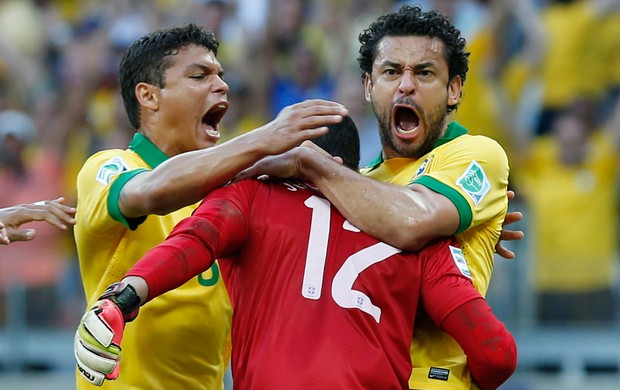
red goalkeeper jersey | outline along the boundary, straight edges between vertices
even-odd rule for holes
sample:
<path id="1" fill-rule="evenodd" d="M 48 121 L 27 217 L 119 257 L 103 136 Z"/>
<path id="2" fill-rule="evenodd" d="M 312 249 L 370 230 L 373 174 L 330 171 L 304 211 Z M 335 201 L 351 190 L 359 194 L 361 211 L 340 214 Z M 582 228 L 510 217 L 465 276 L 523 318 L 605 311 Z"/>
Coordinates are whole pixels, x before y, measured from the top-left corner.
<path id="1" fill-rule="evenodd" d="M 480 296 L 473 287 L 461 251 L 448 239 L 437 240 L 418 253 L 404 253 L 367 235 L 346 221 L 322 195 L 305 184 L 275 181 L 265 182 L 247 180 L 213 191 L 190 217 L 180 223 L 165 242 L 152 250 L 127 274 L 144 277 L 149 285 L 149 298 L 159 295 L 207 267 L 217 258 L 233 304 L 232 337 L 232 369 L 236 389 L 406 389 L 411 369 L 409 348 L 413 332 L 415 314 L 419 303 L 438 325 L 457 307 Z M 174 266 L 167 266 L 164 274 L 148 264 L 174 259 Z"/>

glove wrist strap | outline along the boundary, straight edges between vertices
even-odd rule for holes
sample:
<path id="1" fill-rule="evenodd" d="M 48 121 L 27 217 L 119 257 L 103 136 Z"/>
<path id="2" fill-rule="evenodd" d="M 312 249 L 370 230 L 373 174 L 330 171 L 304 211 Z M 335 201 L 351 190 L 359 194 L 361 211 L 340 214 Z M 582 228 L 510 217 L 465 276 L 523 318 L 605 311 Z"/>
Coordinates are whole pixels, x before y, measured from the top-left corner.
<path id="1" fill-rule="evenodd" d="M 140 298 L 133 287 L 126 283 L 118 282 L 110 285 L 101 296 L 99 299 L 109 299 L 115 303 L 121 310 L 127 322 L 131 321 L 136 317 L 140 304 Z"/>

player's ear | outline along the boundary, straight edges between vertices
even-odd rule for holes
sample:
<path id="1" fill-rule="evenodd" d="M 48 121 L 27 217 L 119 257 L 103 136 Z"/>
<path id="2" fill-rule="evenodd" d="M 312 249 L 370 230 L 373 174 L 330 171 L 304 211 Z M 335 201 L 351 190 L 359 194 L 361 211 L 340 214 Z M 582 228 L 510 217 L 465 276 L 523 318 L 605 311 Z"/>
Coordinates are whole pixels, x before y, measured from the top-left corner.
<path id="1" fill-rule="evenodd" d="M 135 94 L 138 101 L 140 105 L 148 109 L 156 111 L 159 105 L 159 88 L 147 83 L 141 82 L 136 85 L 135 90 Z"/>
<path id="2" fill-rule="evenodd" d="M 462 85 L 462 78 L 458 75 L 451 79 L 448 85 L 448 106 L 453 106 L 458 104 L 461 95 Z"/>
<path id="3" fill-rule="evenodd" d="M 368 102 L 372 101 L 371 100 L 371 93 L 373 86 L 372 81 L 370 76 L 367 72 L 364 76 L 364 84 L 365 100 Z"/>

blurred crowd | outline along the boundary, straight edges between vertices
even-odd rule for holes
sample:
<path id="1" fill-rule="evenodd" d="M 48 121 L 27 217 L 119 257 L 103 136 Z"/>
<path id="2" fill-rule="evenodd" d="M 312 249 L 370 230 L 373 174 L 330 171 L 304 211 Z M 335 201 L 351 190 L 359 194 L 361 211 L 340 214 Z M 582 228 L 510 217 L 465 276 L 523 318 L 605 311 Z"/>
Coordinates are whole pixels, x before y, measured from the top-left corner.
<path id="1" fill-rule="evenodd" d="M 511 187 L 518 193 L 515 205 L 525 212 L 527 243 L 515 260 L 528 263 L 530 286 L 535 295 L 536 319 L 539 323 L 616 322 L 617 295 L 618 203 L 617 181 L 620 151 L 620 0 L 427 0 L 423 1 L 361 0 L 0 0 L 0 207 L 65 196 L 68 204 L 75 204 L 75 174 L 89 155 L 101 149 L 126 147 L 133 133 L 123 111 L 117 78 L 119 58 L 129 43 L 149 31 L 193 21 L 214 30 L 221 43 L 217 56 L 224 67 L 231 105 L 220 126 L 224 141 L 271 120 L 285 106 L 310 97 L 337 100 L 347 106 L 360 131 L 363 165 L 377 157 L 380 147 L 374 116 L 364 99 L 361 76 L 357 66 L 358 35 L 376 16 L 410 2 L 447 14 L 467 38 L 470 61 L 462 102 L 454 117 L 474 134 L 483 134 L 498 140 L 508 152 L 511 164 Z M 57 326 L 72 329 L 85 308 L 72 234 L 40 224 L 35 241 L 0 248 L 0 312 L 0 328 L 10 310 L 5 303 L 12 290 L 26 286 L 27 322 L 30 326 Z"/>

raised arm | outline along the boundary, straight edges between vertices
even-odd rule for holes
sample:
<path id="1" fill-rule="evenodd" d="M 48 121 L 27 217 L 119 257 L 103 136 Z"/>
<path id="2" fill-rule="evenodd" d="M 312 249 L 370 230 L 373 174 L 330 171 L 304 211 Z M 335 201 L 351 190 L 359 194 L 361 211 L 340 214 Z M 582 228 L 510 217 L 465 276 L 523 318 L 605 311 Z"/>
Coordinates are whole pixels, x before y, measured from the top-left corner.
<path id="1" fill-rule="evenodd" d="M 272 122 L 215 147 L 181 154 L 171 158 L 154 169 L 137 175 L 126 183 L 121 192 L 119 207 L 124 216 L 131 218 L 152 214 L 163 215 L 201 200 L 211 190 L 227 182 L 243 169 L 265 156 L 281 153 L 301 144 L 305 140 L 320 136 L 327 131 L 326 125 L 340 122 L 347 111 L 341 104 L 324 100 L 309 100 L 284 108 Z"/>

